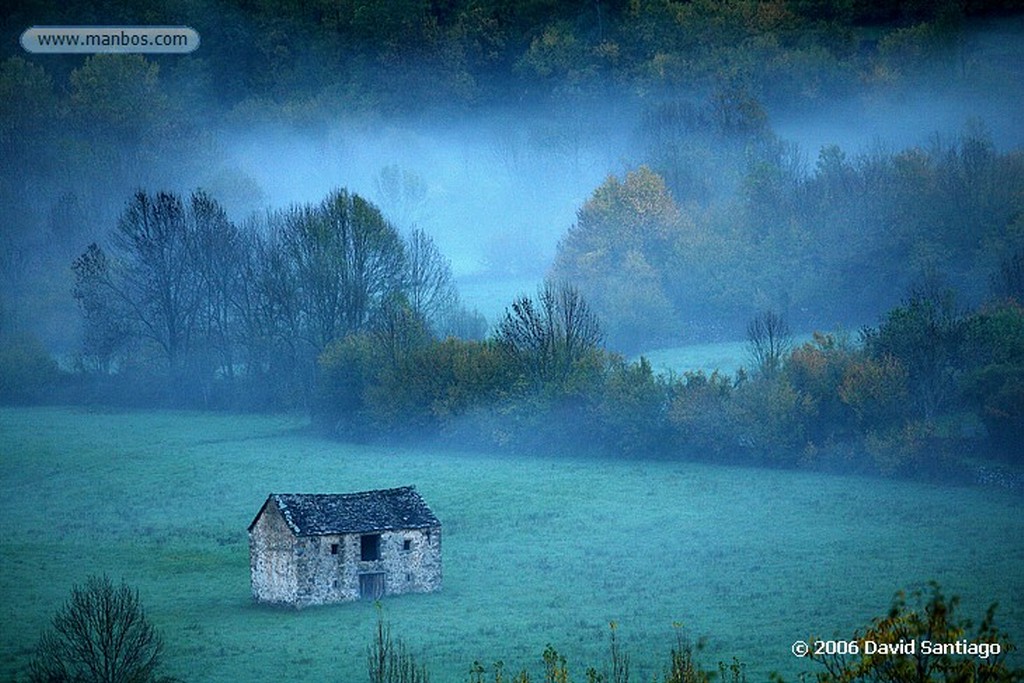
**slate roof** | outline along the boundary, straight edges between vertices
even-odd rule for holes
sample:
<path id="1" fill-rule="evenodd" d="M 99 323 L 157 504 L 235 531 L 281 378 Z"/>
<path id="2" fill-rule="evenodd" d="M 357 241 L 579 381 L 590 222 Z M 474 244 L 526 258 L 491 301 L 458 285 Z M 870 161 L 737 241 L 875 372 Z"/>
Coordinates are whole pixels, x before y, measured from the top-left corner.
<path id="1" fill-rule="evenodd" d="M 250 525 L 250 531 L 270 501 L 274 501 L 292 532 L 299 536 L 358 533 L 439 527 L 440 522 L 412 486 L 344 494 L 271 494 Z"/>

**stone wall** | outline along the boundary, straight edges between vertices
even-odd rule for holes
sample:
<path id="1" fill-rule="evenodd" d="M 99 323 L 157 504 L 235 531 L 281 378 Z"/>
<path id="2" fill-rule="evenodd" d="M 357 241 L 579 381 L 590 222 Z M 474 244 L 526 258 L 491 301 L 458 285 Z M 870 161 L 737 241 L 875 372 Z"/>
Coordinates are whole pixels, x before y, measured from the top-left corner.
<path id="1" fill-rule="evenodd" d="M 297 599 L 297 578 L 294 551 L 295 537 L 281 515 L 274 501 L 269 500 L 263 512 L 250 531 L 250 562 L 252 593 L 255 600 L 262 602 L 293 604 Z"/>
<path id="2" fill-rule="evenodd" d="M 379 560 L 361 560 L 361 534 L 327 535 L 296 537 L 285 522 L 272 499 L 250 532 L 252 590 L 255 601 L 302 606 L 355 600 L 361 598 L 360 576 L 370 574 L 383 575 L 383 595 L 436 591 L 442 588 L 441 527 L 380 532 Z"/>

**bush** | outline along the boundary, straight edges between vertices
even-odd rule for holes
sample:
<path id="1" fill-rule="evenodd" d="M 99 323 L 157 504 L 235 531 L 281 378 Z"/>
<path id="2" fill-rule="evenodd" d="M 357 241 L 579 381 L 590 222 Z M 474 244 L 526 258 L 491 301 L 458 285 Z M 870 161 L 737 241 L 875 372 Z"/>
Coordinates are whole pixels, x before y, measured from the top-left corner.
<path id="1" fill-rule="evenodd" d="M 667 383 L 660 377 L 655 375 L 649 361 L 641 356 L 639 361 L 630 363 L 619 357 L 612 357 L 602 375 L 603 382 L 595 391 L 588 413 L 588 421 L 592 423 L 592 433 L 603 448 L 610 448 L 613 452 L 629 456 L 642 456 L 654 454 L 664 450 L 668 441 L 669 424 L 666 418 L 665 409 L 669 395 Z"/>
<path id="2" fill-rule="evenodd" d="M 1009 301 L 1000 305 L 982 310 L 968 320 L 968 339 L 972 350 L 971 369 L 964 379 L 964 392 L 979 414 L 988 431 L 991 443 L 996 451 L 1010 458 L 1020 458 L 1020 445 L 1024 439 L 1024 307 L 1017 303 Z"/>
<path id="3" fill-rule="evenodd" d="M 735 389 L 731 380 L 726 376 L 716 371 L 709 375 L 699 371 L 687 373 L 673 384 L 668 418 L 681 444 L 688 450 L 717 458 L 727 454 L 737 445 L 732 413 L 730 407 Z"/>
<path id="4" fill-rule="evenodd" d="M 367 434 L 366 393 L 369 386 L 376 381 L 382 360 L 380 352 L 368 334 L 353 334 L 329 344 L 317 360 L 320 373 L 317 396 L 312 411 L 313 423 L 339 436 L 360 438 Z"/>
<path id="5" fill-rule="evenodd" d="M 450 338 L 415 351 L 381 373 L 378 381 L 365 391 L 367 409 L 375 424 L 385 429 L 412 433 L 447 434 L 464 415 L 491 406 L 512 379 L 512 369 L 504 355 L 491 343 Z"/>
<path id="6" fill-rule="evenodd" d="M 843 337 L 815 332 L 812 341 L 794 349 L 785 365 L 784 374 L 795 390 L 806 396 L 814 403 L 814 418 L 807 424 L 807 437 L 815 443 L 819 444 L 841 440 L 850 436 L 855 426 L 854 413 L 850 406 L 841 399 L 840 390 L 846 373 L 862 354 L 851 347 L 848 341 Z"/>
<path id="7" fill-rule="evenodd" d="M 855 632 L 850 640 L 860 643 L 859 653 L 821 655 L 815 654 L 815 641 L 811 639 L 809 657 L 823 666 L 826 671 L 816 674 L 817 683 L 852 683 L 858 681 L 873 681 L 879 683 L 982 683 L 1008 683 L 1024 680 L 1024 669 L 1012 668 L 1007 664 L 1006 655 L 1014 646 L 1007 636 L 996 628 L 994 621 L 996 605 L 992 604 L 975 630 L 969 620 L 958 617 L 959 597 L 946 598 L 937 583 L 931 581 L 928 592 L 915 590 L 908 596 L 902 590 L 896 594 L 891 609 L 885 617 L 875 619 L 863 634 Z M 963 643 L 963 647 L 986 648 L 987 656 L 925 652 L 923 641 L 938 644 L 952 644 Z M 862 646 L 865 641 L 894 646 L 914 642 L 915 653 L 871 653 Z"/>
<path id="8" fill-rule="evenodd" d="M 52 359 L 37 337 L 30 335 L 17 335 L 0 342 L 0 404 L 16 404 L 37 403 L 49 397 L 55 388 L 60 378 L 60 372 L 56 361 Z"/>

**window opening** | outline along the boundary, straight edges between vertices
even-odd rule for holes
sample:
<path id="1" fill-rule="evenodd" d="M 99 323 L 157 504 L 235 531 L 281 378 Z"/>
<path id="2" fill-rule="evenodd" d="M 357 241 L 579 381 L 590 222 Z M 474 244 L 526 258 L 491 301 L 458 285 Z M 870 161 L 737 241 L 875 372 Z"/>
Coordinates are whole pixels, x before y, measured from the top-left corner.
<path id="1" fill-rule="evenodd" d="M 361 535 L 361 561 L 375 561 L 380 559 L 380 534 Z"/>

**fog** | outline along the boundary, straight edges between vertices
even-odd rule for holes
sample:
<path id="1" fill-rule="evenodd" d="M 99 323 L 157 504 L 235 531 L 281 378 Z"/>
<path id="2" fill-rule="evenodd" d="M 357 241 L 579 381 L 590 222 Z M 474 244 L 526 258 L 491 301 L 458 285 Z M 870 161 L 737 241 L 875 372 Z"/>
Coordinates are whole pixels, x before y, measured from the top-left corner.
<path id="1" fill-rule="evenodd" d="M 342 117 L 326 122 L 321 131 L 301 133 L 277 129 L 227 131 L 222 140 L 225 164 L 258 182 L 268 207 L 317 201 L 332 189 L 343 185 L 375 202 L 400 229 L 407 230 L 414 225 L 430 232 L 450 259 L 456 276 L 478 275 L 492 270 L 497 275 L 517 274 L 542 275 L 553 255 L 558 240 L 575 218 L 575 212 L 609 173 L 621 173 L 626 166 L 628 132 L 614 131 L 605 111 L 588 113 L 498 111 L 490 114 L 472 114 L 441 120 L 360 121 Z M 392 195 L 381 187 L 381 174 L 388 169 L 397 170 L 405 181 Z"/>
<path id="2" fill-rule="evenodd" d="M 133 191 L 208 189 L 240 224 L 249 214 L 320 200 L 333 188 L 345 187 L 375 202 L 404 233 L 415 226 L 427 230 L 450 261 L 467 299 L 493 322 L 513 296 L 548 274 L 557 246 L 576 219 L 576 213 L 607 176 L 621 176 L 650 160 L 637 135 L 643 114 L 664 101 L 682 101 L 706 108 L 709 93 L 685 87 L 639 93 L 608 84 L 604 96 L 553 98 L 544 104 L 511 103 L 392 113 L 356 113 L 324 107 L 290 125 L 286 117 L 261 115 L 260 107 L 228 109 L 213 100 L 195 106 L 180 140 L 164 139 L 157 150 L 119 140 L 99 165 L 87 164 L 76 169 L 12 159 L 8 167 L 28 170 L 20 191 L 16 182 L 2 238 L 8 253 L 4 267 L 6 328 L 23 328 L 40 336 L 49 347 L 65 352 L 75 349 L 78 314 L 70 297 L 66 265 L 92 241 L 106 239 Z M 961 77 L 955 84 L 927 74 L 861 90 L 821 91 L 799 102 L 765 102 L 769 128 L 782 140 L 795 144 L 805 174 L 812 173 L 820 148 L 836 144 L 851 158 L 878 150 L 894 151 L 954 139 L 965 130 L 983 130 L 1001 153 L 1022 147 L 1024 132 L 1018 122 L 1024 80 L 1020 18 L 975 22 L 964 34 L 952 58 Z M 180 87 L 189 69 L 164 65 L 166 81 Z M 735 179 L 711 178 L 707 182 L 733 193 Z M 56 134 L 37 121 L 44 138 Z M 71 197 L 70 209 L 59 201 Z M 51 293 L 39 301 L 40 289 Z"/>
<path id="3" fill-rule="evenodd" d="M 886 612 L 892 594 L 939 580 L 964 619 L 1000 599 L 999 628 L 1024 634 L 1022 500 L 1024 489 L 1024 16 L 946 24 L 929 8 L 871 10 L 871 3 L 621 2 L 449 2 L 204 3 L 169 0 L 138 8 L 195 21 L 203 46 L 193 57 L 0 55 L 0 482 L 14 505 L 0 539 L 4 560 L 0 677 L 17 678 L 42 651 L 32 643 L 82 574 L 111 568 L 139 590 L 167 638 L 168 672 L 197 680 L 361 679 L 374 615 L 388 614 L 442 680 L 491 679 L 478 662 L 538 668 L 552 646 L 568 653 L 576 675 L 606 661 L 621 619 L 624 652 L 635 653 L 634 679 L 655 680 L 690 635 L 704 664 L 749 679 L 810 677 L 822 661 L 792 655 L 810 632 L 853 638 Z M 249 602 L 246 525 L 270 491 L 347 492 L 413 484 L 429 498 L 444 526 L 444 591 L 390 600 L 285 613 Z M 986 617 L 977 635 L 936 589 L 927 619 L 891 613 L 877 635 L 1004 639 Z M 372 571 L 374 599 L 387 586 L 370 558 L 323 543 L 323 563 L 309 573 L 282 570 L 291 542 L 273 548 L 281 579 L 313 584 Z M 42 22 L 31 7 L 0 11 L 13 24 Z M 79 11 L 50 8 L 53 26 Z M 460 91 L 451 74 L 482 80 Z M 394 554 L 421 549 L 395 537 Z M 951 628 L 931 633 L 937 613 Z"/>

